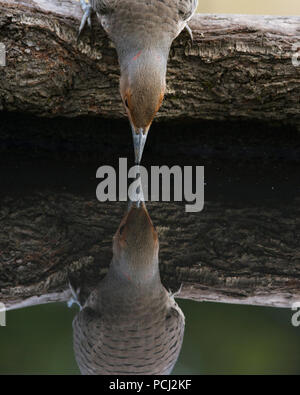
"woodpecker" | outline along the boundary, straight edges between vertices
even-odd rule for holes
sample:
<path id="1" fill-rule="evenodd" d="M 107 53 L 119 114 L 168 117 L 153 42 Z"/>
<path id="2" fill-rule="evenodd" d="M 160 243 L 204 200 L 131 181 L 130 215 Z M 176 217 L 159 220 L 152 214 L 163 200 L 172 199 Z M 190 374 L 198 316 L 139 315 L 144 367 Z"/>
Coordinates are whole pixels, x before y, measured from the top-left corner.
<path id="1" fill-rule="evenodd" d="M 195 12 L 197 7 L 198 0 L 92 0 L 87 4 L 84 0 L 80 0 L 81 6 L 84 12 L 79 30 L 79 36 L 87 21 L 91 27 L 91 12 L 95 11 L 102 26 L 115 45 L 117 51 L 121 74 L 120 79 L 120 94 L 131 125 L 133 139 L 136 165 L 140 163 L 148 132 L 152 122 L 163 101 L 166 85 L 166 74 L 169 51 L 173 41 L 185 27 L 192 38 L 192 33 L 188 23 Z"/>
<path id="2" fill-rule="evenodd" d="M 159 243 L 157 234 L 144 203 L 140 202 L 136 204 L 132 204 L 121 222 L 113 240 L 113 256 L 106 276 L 92 292 L 73 321 L 73 342 L 76 361 L 82 374 L 96 375 L 101 374 L 170 374 L 179 355 L 183 339 L 185 323 L 185 316 L 174 299 L 174 295 L 167 291 L 162 284 L 160 278 L 158 260 Z"/>

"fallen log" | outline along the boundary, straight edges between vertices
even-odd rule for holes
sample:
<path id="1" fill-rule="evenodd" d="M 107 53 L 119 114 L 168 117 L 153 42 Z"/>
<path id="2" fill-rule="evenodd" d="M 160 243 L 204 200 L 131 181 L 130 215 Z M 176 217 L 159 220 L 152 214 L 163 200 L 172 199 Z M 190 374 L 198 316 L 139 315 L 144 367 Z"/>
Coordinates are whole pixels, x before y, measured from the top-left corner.
<path id="1" fill-rule="evenodd" d="M 168 87 L 165 102 L 158 115 L 158 121 L 213 119 L 222 121 L 259 120 L 267 124 L 276 123 L 299 127 L 300 69 L 298 65 L 297 49 L 300 38 L 300 17 L 276 17 L 196 15 L 190 24 L 195 37 L 192 46 L 187 33 L 182 33 L 172 46 L 168 71 Z M 287 205 L 260 207 L 237 207 L 220 203 L 206 203 L 204 212 L 182 216 L 183 207 L 170 203 L 151 203 L 148 208 L 159 233 L 160 243 L 160 269 L 164 284 L 174 290 L 183 284 L 179 297 L 190 299 L 287 307 L 300 298 L 299 276 L 300 266 L 299 243 L 299 199 L 294 199 Z M 125 117 L 118 90 L 118 65 L 115 49 L 94 18 L 94 31 L 92 36 L 87 30 L 77 45 L 76 38 L 81 12 L 78 2 L 31 0 L 22 1 L 0 0 L 0 42 L 5 46 L 6 66 L 0 66 L 0 109 L 13 116 L 14 111 L 45 117 L 46 125 L 38 128 L 39 141 L 51 133 L 50 117 L 76 117 L 84 115 L 120 119 Z M 21 196 L 4 192 L 0 199 L 0 299 L 9 309 L 34 304 L 67 300 L 70 296 L 68 285 L 69 277 L 83 286 L 83 297 L 104 276 L 111 258 L 112 237 L 125 210 L 125 205 L 100 203 L 81 194 L 42 190 L 28 195 L 23 190 Z M 3 128 L 1 138 L 5 143 L 0 152 L 9 156 L 19 147 L 18 138 L 22 140 L 22 151 L 28 148 L 26 129 L 31 129 L 31 120 L 24 128 L 20 119 L 20 127 L 10 139 L 10 129 Z M 44 141 L 33 152 L 33 156 L 42 149 L 50 149 Z M 77 137 L 82 141 L 82 132 L 75 128 Z M 159 149 L 167 149 L 160 141 Z M 119 132 L 114 139 L 121 140 Z M 31 140 L 38 140 L 35 133 Z"/>
<path id="2" fill-rule="evenodd" d="M 192 44 L 186 31 L 175 40 L 171 49 L 168 69 L 167 92 L 164 103 L 158 115 L 157 120 L 196 119 L 235 120 L 258 120 L 300 126 L 300 64 L 298 54 L 300 44 L 300 17 L 221 15 L 205 15 L 197 14 L 190 23 L 195 38 Z M 125 116 L 120 99 L 118 85 L 119 68 L 114 47 L 93 16 L 93 34 L 87 29 L 77 45 L 76 38 L 82 13 L 78 1 L 36 0 L 0 0 L 0 42 L 6 46 L 6 67 L 0 67 L 0 110 L 25 112 L 42 116 L 68 116 L 91 115 L 109 118 L 121 118 Z"/>

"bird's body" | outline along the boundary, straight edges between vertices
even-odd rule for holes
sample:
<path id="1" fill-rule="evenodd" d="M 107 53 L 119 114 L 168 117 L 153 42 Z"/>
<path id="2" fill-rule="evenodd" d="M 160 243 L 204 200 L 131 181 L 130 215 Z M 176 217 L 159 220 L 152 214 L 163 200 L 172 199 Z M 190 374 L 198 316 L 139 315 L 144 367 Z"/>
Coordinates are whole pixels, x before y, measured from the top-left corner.
<path id="1" fill-rule="evenodd" d="M 91 0 L 91 6 L 95 10 L 102 25 L 109 36 L 114 42 L 118 48 L 125 46 L 133 50 L 139 50 L 148 47 L 156 47 L 161 48 L 165 45 L 170 46 L 172 42 L 179 34 L 183 30 L 195 11 L 197 4 L 197 0 Z"/>
<path id="2" fill-rule="evenodd" d="M 158 243 L 157 236 L 145 207 L 132 208 L 123 220 L 114 238 L 114 255 L 107 275 L 90 295 L 83 308 L 73 321 L 75 355 L 82 374 L 166 374 L 170 373 L 178 357 L 183 339 L 184 327 L 184 316 L 173 297 L 163 286 L 160 280 L 158 265 Z"/>
<path id="3" fill-rule="evenodd" d="M 155 115 L 160 107 L 164 96 L 166 81 L 166 73 L 169 51 L 173 41 L 185 27 L 188 27 L 187 23 L 196 11 L 198 0 L 90 0 L 92 9 L 97 13 L 99 21 L 115 45 L 118 55 L 121 70 L 120 87 L 121 96 L 131 124 L 133 136 L 136 163 L 140 163 L 142 154 L 148 131 Z M 83 3 L 83 7 L 86 11 L 79 31 L 81 31 L 87 18 L 89 18 L 90 12 Z"/>
<path id="4" fill-rule="evenodd" d="M 99 286 L 99 290 L 92 295 L 86 306 L 79 314 L 73 323 L 74 333 L 74 345 L 77 362 L 83 374 L 169 374 L 177 359 L 182 339 L 184 318 L 175 309 L 170 320 L 166 319 L 171 304 L 166 289 L 151 286 L 135 289 L 119 279 L 109 277 L 103 282 Z M 178 330 L 180 334 L 177 340 Z"/>

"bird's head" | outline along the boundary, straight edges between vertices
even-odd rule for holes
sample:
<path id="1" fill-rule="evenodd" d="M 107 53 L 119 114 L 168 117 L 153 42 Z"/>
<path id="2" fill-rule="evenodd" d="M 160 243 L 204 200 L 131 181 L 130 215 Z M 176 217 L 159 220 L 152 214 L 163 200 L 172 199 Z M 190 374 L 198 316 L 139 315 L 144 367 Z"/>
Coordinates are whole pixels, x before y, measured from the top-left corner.
<path id="1" fill-rule="evenodd" d="M 154 118 L 162 103 L 165 91 L 166 62 L 163 56 L 155 52 L 145 51 L 139 51 L 136 55 L 130 57 L 126 62 L 126 67 L 122 67 L 120 82 L 120 91 L 123 103 L 131 125 L 133 137 L 136 164 L 140 163 L 143 151 L 149 129 Z"/>
<path id="2" fill-rule="evenodd" d="M 155 274 L 158 267 L 158 248 L 159 250 L 158 236 L 144 203 L 142 202 L 137 206 L 136 204 L 132 204 L 122 220 L 114 237 L 113 246 L 113 252 L 115 263 L 126 269 L 126 267 L 131 268 L 136 274 L 140 268 L 140 272 L 146 272 Z"/>

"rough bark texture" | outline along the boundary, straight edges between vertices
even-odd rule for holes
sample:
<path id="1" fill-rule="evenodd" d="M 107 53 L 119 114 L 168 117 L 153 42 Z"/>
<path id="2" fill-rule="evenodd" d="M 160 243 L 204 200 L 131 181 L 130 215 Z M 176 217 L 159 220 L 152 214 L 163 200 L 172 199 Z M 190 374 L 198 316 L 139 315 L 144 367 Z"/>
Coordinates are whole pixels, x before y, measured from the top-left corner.
<path id="1" fill-rule="evenodd" d="M 235 16 L 223 15 L 196 15 L 190 23 L 194 36 L 194 41 L 192 45 L 186 32 L 181 34 L 171 49 L 168 71 L 168 87 L 165 100 L 157 119 L 178 119 L 182 118 L 197 119 L 232 120 L 236 119 L 275 121 L 300 126 L 299 100 L 300 96 L 300 67 L 293 66 L 292 57 L 300 41 L 300 17 Z M 33 113 L 40 116 L 75 116 L 89 114 L 110 118 L 123 118 L 124 114 L 118 90 L 119 69 L 114 47 L 94 17 L 94 31 L 92 37 L 87 30 L 77 46 L 76 39 L 81 13 L 79 2 L 68 0 L 25 0 L 21 2 L 14 0 L 0 0 L 0 41 L 6 45 L 7 57 L 7 67 L 0 67 L 0 109 Z"/>
<path id="2" fill-rule="evenodd" d="M 300 207 L 297 199 L 285 207 L 263 207 L 233 208 L 227 204 L 207 203 L 203 212 L 192 214 L 184 213 L 184 207 L 173 203 L 152 203 L 147 206 L 159 233 L 160 245 L 160 267 L 163 283 L 174 290 L 182 283 L 180 297 L 191 299 L 287 307 L 300 298 Z M 30 304 L 69 299 L 68 278 L 81 285 L 83 299 L 89 290 L 105 273 L 112 255 L 112 238 L 125 211 L 127 204 L 103 203 L 71 193 L 54 193 L 50 191 L 18 197 L 14 196 L 2 198 L 0 207 L 0 300 L 12 308 Z"/>
<path id="3" fill-rule="evenodd" d="M 23 167 L 23 158 L 18 163 L 13 156 L 17 151 L 24 158 L 39 158 L 33 165 L 38 167 L 44 156 L 54 162 L 60 153 L 67 162 L 70 151 L 77 159 L 108 154 L 128 156 L 131 140 L 129 128 L 123 133 L 123 122 L 113 132 L 101 122 L 91 123 L 91 117 L 57 122 L 48 118 L 88 115 L 120 119 L 124 116 L 118 89 L 119 68 L 114 47 L 94 19 L 94 42 L 87 31 L 77 45 L 76 38 L 81 12 L 78 1 L 29 0 L 18 1 L 0 0 L 0 41 L 6 45 L 7 65 L 0 68 L 0 110 L 6 110 L 1 115 L 1 164 Z M 194 33 L 194 44 L 190 43 L 187 32 L 180 35 L 171 49 L 168 71 L 168 89 L 165 102 L 158 115 L 159 120 L 194 119 L 264 121 L 265 125 L 276 122 L 294 125 L 292 130 L 274 128 L 263 144 L 259 130 L 249 128 L 250 137 L 259 148 L 259 158 L 263 158 L 262 165 L 276 151 L 281 159 L 291 155 L 292 162 L 278 182 L 288 178 L 290 185 L 298 185 L 296 170 L 299 163 L 299 134 L 293 132 L 300 124 L 300 68 L 292 65 L 293 45 L 300 42 L 300 18 L 196 15 L 190 25 Z M 300 298 L 300 224 L 299 199 L 294 198 L 285 205 L 270 206 L 241 206 L 207 202 L 203 213 L 183 215 L 184 207 L 170 203 L 149 204 L 150 214 L 159 232 L 161 272 L 163 283 L 174 290 L 182 284 L 181 298 L 287 307 Z M 81 193 L 64 193 L 49 187 L 48 194 L 43 187 L 39 192 L 21 188 L 15 193 L 8 193 L 3 186 L 3 178 L 10 185 L 5 169 L 1 167 L 0 228 L 0 301 L 12 308 L 58 300 L 63 301 L 69 299 L 68 278 L 82 286 L 82 298 L 105 273 L 111 258 L 112 237 L 126 208 L 126 204 L 103 204 Z M 216 144 L 210 146 L 211 130 L 203 131 L 203 122 L 175 133 L 174 122 L 167 133 L 151 133 L 144 159 L 152 155 L 171 158 L 185 151 L 190 161 L 197 157 L 196 164 L 211 156 L 220 158 L 207 168 L 218 173 L 222 166 L 227 168 L 244 127 L 231 134 L 220 131 Z M 268 182 L 264 167 L 255 166 L 253 185 L 257 185 L 257 174 Z M 45 121 L 26 118 L 20 112 L 46 117 Z M 193 145 L 185 147 L 188 134 L 198 140 Z M 281 138 L 278 144 L 273 148 L 274 130 Z M 241 143 L 238 148 L 242 159 L 247 146 Z M 239 159 L 234 165 L 235 170 L 242 163 Z M 249 162 L 257 155 L 254 149 Z M 242 166 L 241 177 L 247 177 Z M 14 120 L 13 110 L 19 113 Z M 58 165 L 58 172 L 65 171 Z"/>

